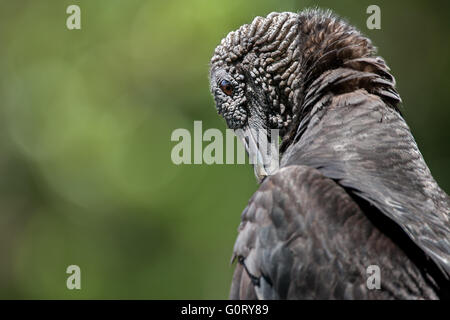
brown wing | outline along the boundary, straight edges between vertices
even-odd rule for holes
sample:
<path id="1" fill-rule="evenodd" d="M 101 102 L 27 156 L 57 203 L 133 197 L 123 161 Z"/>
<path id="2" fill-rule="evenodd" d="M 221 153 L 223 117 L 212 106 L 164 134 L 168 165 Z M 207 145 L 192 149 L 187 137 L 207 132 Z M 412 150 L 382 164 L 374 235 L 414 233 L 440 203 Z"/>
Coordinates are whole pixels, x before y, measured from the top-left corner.
<path id="1" fill-rule="evenodd" d="M 436 298 L 435 294 L 420 272 L 403 251 L 387 237 L 368 219 L 359 206 L 342 187 L 332 180 L 323 176 L 318 170 L 303 166 L 291 166 L 280 169 L 278 173 L 266 179 L 252 198 L 243 213 L 238 237 L 235 244 L 234 254 L 239 262 L 233 280 L 230 299 L 315 299 Z M 366 283 L 367 279 L 366 268 L 371 265 L 377 265 L 381 268 L 382 290 L 368 290 Z"/>

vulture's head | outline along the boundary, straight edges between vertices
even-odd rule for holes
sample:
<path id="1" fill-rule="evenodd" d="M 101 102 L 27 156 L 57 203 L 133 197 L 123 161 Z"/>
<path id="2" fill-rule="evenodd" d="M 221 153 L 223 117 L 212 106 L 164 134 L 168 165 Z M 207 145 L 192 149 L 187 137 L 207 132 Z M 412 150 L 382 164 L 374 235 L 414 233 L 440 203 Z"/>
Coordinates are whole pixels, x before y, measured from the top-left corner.
<path id="1" fill-rule="evenodd" d="M 229 128 L 234 129 L 237 136 L 241 139 L 250 154 L 252 150 L 257 153 L 255 160 L 255 174 L 260 179 L 269 174 L 276 166 L 272 163 L 273 159 L 266 159 L 268 152 L 258 152 L 264 148 L 269 151 L 268 145 L 260 146 L 271 141 L 271 129 L 279 129 L 283 134 L 292 120 L 291 108 L 295 99 L 295 89 L 298 84 L 294 79 L 298 64 L 295 58 L 298 14 L 285 12 L 286 13 L 272 13 L 265 18 L 261 17 L 256 17 L 251 24 L 241 26 L 237 31 L 231 32 L 224 38 L 216 49 L 211 61 L 210 80 L 211 91 L 214 97 L 218 113 L 224 117 Z M 262 139 L 261 135 L 266 135 L 266 139 Z"/>
<path id="2" fill-rule="evenodd" d="M 370 57 L 376 52 L 370 41 L 354 28 L 343 20 L 335 17 L 328 11 L 319 13 L 315 10 L 308 10 L 298 14 L 287 12 L 270 14 L 266 17 L 257 17 L 249 24 L 243 25 L 237 30 L 229 33 L 216 48 L 210 63 L 210 88 L 215 100 L 217 111 L 225 120 L 229 128 L 234 129 L 236 134 L 243 142 L 248 152 L 256 151 L 255 174 L 259 179 L 270 174 L 273 167 L 272 159 L 266 159 L 267 152 L 258 152 L 270 148 L 264 145 L 264 139 L 255 139 L 255 131 L 258 135 L 265 134 L 267 143 L 271 141 L 271 129 L 278 129 L 282 141 L 281 152 L 291 143 L 303 117 L 309 111 L 304 108 L 304 100 L 308 93 L 308 89 L 321 74 L 327 70 L 339 68 L 347 63 L 354 63 L 350 67 L 366 72 L 378 68 L 380 72 L 384 72 L 388 81 L 394 82 L 381 58 L 378 66 L 368 66 L 358 62 L 358 58 Z M 353 78 L 353 84 L 360 80 Z"/>

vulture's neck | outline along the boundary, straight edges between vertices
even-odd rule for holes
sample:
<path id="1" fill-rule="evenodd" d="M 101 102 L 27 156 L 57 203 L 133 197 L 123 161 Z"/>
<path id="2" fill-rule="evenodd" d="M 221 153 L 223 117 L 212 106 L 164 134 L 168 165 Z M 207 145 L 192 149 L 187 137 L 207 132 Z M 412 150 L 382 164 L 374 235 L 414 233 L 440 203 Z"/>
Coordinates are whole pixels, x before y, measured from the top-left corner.
<path id="1" fill-rule="evenodd" d="M 368 93 L 378 95 L 390 106 L 397 110 L 397 105 L 401 100 L 395 89 L 395 80 L 384 60 L 375 54 L 376 50 L 369 39 L 365 37 L 357 30 L 346 22 L 327 13 L 319 14 L 311 12 L 299 14 L 298 21 L 298 73 L 300 77 L 297 99 L 291 108 L 292 116 L 292 122 L 284 137 L 281 149 L 282 153 L 290 145 L 301 136 L 303 123 L 314 114 L 313 106 L 325 96 L 331 94 L 337 95 L 363 89 Z"/>

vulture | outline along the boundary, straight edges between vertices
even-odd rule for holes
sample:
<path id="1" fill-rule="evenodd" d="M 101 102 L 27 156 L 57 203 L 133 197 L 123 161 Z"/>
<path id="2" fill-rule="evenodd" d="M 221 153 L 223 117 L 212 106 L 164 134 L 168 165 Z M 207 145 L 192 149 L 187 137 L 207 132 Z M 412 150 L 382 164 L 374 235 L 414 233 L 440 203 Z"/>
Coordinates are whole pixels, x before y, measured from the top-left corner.
<path id="1" fill-rule="evenodd" d="M 399 109 L 401 101 L 389 68 L 369 39 L 346 21 L 327 10 L 309 9 L 297 13 L 285 12 L 259 17 L 228 34 L 216 48 L 210 63 L 210 88 L 218 112 L 242 140 L 248 153 L 255 147 L 257 155 L 254 167 L 259 186 L 242 213 L 232 259 L 236 264 L 230 291 L 230 299 L 448 299 L 450 284 L 450 198 L 438 185 L 427 166 Z M 279 141 L 279 165 L 275 168 L 262 149 L 272 138 Z M 266 143 L 256 143 L 253 134 L 256 130 L 266 135 Z M 272 129 L 278 129 L 278 138 L 272 137 Z M 378 276 L 379 285 L 372 281 Z"/>

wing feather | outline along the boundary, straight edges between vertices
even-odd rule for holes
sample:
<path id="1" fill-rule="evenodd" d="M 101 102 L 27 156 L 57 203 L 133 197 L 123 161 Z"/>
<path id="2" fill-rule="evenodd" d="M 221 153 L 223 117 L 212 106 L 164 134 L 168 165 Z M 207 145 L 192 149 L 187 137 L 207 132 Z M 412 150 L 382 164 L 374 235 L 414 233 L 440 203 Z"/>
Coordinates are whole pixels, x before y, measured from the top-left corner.
<path id="1" fill-rule="evenodd" d="M 278 173 L 266 179 L 251 199 L 242 216 L 242 220 L 234 249 L 234 254 L 238 261 L 230 295 L 232 299 L 258 298 L 263 299 L 325 299 L 424 298 L 436 298 L 435 294 L 416 267 L 398 247 L 369 221 L 358 205 L 340 185 L 323 175 L 318 170 L 304 166 L 290 166 L 280 169 Z M 382 271 L 383 286 L 382 290 L 369 290 L 366 285 L 367 278 L 366 269 L 371 264 L 379 265 Z M 254 291 L 255 295 L 248 294 L 250 286 Z M 245 274 L 246 282 L 241 282 Z"/>

